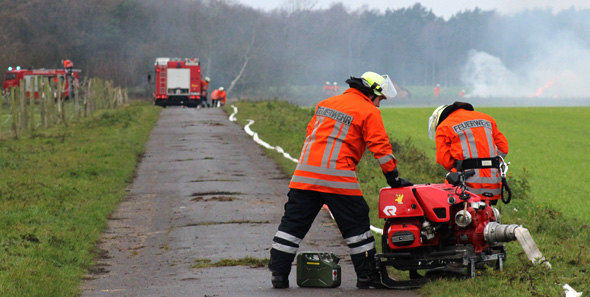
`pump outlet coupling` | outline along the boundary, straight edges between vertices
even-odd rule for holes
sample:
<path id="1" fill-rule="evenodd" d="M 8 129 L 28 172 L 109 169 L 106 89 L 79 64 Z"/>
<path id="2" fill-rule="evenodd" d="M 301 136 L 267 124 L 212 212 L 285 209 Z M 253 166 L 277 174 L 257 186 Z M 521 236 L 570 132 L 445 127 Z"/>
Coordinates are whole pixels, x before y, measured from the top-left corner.
<path id="1" fill-rule="evenodd" d="M 496 222 L 489 222 L 484 229 L 484 238 L 488 243 L 493 244 L 497 242 L 507 242 L 511 241 L 516 240 L 515 229 L 519 227 L 518 225 L 514 224 L 509 225 L 505 224 L 500 224 Z"/>

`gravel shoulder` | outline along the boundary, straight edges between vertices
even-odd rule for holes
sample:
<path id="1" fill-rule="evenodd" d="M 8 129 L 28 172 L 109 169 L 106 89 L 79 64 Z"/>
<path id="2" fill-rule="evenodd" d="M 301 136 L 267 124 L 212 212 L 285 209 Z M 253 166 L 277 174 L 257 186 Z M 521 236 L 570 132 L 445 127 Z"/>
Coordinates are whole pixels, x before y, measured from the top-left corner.
<path id="1" fill-rule="evenodd" d="M 244 266 L 192 268 L 196 261 L 205 259 L 215 262 L 224 259 L 241 259 L 248 256 L 260 259 L 268 258 L 272 238 L 280 221 L 287 196 L 289 179 L 239 125 L 228 120 L 228 115 L 219 109 L 165 108 L 147 143 L 145 156 L 138 167 L 136 179 L 128 190 L 128 195 L 109 219 L 109 223 L 98 246 L 100 257 L 82 285 L 82 296 L 272 296 L 280 295 L 289 296 L 379 296 L 386 292 L 378 290 L 359 290 L 355 287 L 356 277 L 345 245 L 337 228 L 326 211 L 321 210 L 310 232 L 303 241 L 299 251 L 322 251 L 333 252 L 342 258 L 342 286 L 332 289 L 297 288 L 295 265 L 290 276 L 291 288 L 284 290 L 273 289 L 270 280 L 270 273 L 266 267 L 253 268 Z M 415 291 L 389 291 L 388 296 L 417 296 Z"/>

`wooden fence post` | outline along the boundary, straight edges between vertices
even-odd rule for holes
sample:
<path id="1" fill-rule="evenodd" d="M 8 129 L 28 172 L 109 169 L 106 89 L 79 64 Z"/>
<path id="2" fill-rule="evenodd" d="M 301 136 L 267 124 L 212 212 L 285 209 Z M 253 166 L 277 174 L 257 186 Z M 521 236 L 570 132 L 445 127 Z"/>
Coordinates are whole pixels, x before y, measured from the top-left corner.
<path id="1" fill-rule="evenodd" d="M 19 124 L 20 124 L 19 128 L 21 132 L 27 130 L 28 126 L 28 114 L 26 106 L 27 104 L 27 99 L 26 92 L 27 84 L 25 79 L 21 80 L 20 91 L 19 101 L 20 105 L 20 109 L 19 111 L 21 115 L 20 119 L 21 119 Z"/>
<path id="2" fill-rule="evenodd" d="M 86 117 L 89 115 L 90 109 L 89 111 L 90 105 L 90 100 L 91 94 L 92 88 L 91 90 L 92 83 L 92 79 L 88 79 L 88 82 L 87 91 L 84 98 L 84 117 Z"/>
<path id="3" fill-rule="evenodd" d="M 49 86 L 47 102 L 47 111 L 48 127 L 50 127 L 54 125 L 56 121 L 55 115 L 56 111 L 56 106 L 55 106 L 57 98 L 57 84 L 53 83 L 52 82 Z"/>
<path id="4" fill-rule="evenodd" d="M 36 77 L 36 79 L 35 80 L 31 79 L 30 86 L 31 91 L 29 97 L 29 117 L 30 115 L 29 121 L 30 119 L 29 126 L 29 135 L 33 135 L 33 133 L 35 129 L 35 89 L 39 90 L 38 86 L 40 77 Z M 40 94 L 40 91 L 37 93 Z"/>
<path id="5" fill-rule="evenodd" d="M 13 118 L 12 124 L 12 128 L 16 139 L 20 138 L 19 137 L 18 128 L 19 128 L 18 109 L 19 107 L 16 93 L 17 89 L 13 86 L 10 93 L 12 118 Z"/>
<path id="6" fill-rule="evenodd" d="M 106 81 L 105 84 L 105 92 L 106 96 L 105 101 L 107 104 L 106 108 L 109 109 L 111 109 L 113 104 L 112 95 L 112 86 L 111 81 Z"/>
<path id="7" fill-rule="evenodd" d="M 45 78 L 41 78 L 41 84 L 39 88 L 39 92 L 40 120 L 40 127 L 45 128 L 47 127 L 46 116 L 46 102 L 47 98 L 46 93 L 47 95 L 46 89 L 47 79 Z"/>
<path id="8" fill-rule="evenodd" d="M 61 117 L 62 112 L 61 107 L 62 107 L 61 103 L 62 91 L 63 88 L 61 83 L 59 82 L 59 78 L 58 80 L 57 87 L 56 108 L 57 106 L 58 119 L 62 118 Z"/>

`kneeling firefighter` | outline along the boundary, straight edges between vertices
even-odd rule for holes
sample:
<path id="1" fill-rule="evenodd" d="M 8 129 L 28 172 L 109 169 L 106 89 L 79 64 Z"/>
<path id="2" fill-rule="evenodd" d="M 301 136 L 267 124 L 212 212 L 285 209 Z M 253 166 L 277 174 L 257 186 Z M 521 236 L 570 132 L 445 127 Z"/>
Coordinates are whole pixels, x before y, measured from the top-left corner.
<path id="1" fill-rule="evenodd" d="M 501 174 L 500 167 L 500 157 L 505 158 L 508 153 L 508 142 L 504 135 L 498 130 L 496 122 L 491 116 L 474 110 L 472 104 L 457 101 L 449 105 L 442 105 L 435 109 L 429 120 L 428 134 L 431 139 L 436 141 L 436 148 L 437 162 L 451 172 L 475 169 L 475 174 L 466 180 L 467 189 L 474 194 L 490 198 L 490 205 L 496 205 L 498 200 L 502 199 L 504 203 L 508 203 L 510 199 L 504 199 L 503 194 L 504 187 L 510 191 L 505 179 Z"/>
<path id="2" fill-rule="evenodd" d="M 398 176 L 397 164 L 378 108 L 381 100 L 395 97 L 397 92 L 388 76 L 366 71 L 361 77 L 350 77 L 346 82 L 350 87 L 343 94 L 331 97 L 322 101 L 316 106 L 315 113 L 307 127 L 307 134 L 296 169 L 292 177 L 284 214 L 273 240 L 269 268 L 272 273 L 272 284 L 274 288 L 288 288 L 291 266 L 301 242 L 324 204 L 328 206 L 349 249 L 357 277 L 357 288 L 381 288 L 380 275 L 376 268 L 375 259 L 376 252 L 374 238 L 370 230 L 369 208 L 363 196 L 356 175 L 356 167 L 367 147 L 378 161 L 389 185 L 393 187 L 411 186 L 411 182 Z"/>

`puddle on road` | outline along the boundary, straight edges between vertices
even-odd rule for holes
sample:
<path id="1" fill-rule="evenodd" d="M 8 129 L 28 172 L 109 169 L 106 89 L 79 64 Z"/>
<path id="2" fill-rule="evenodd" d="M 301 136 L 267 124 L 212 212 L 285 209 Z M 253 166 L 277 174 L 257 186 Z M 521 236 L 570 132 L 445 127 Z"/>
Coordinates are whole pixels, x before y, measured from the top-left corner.
<path id="1" fill-rule="evenodd" d="M 243 194 L 240 192 L 235 192 L 217 191 L 212 191 L 210 192 L 196 192 L 191 195 L 192 196 L 204 196 L 221 195 L 239 195 Z"/>
<path id="2" fill-rule="evenodd" d="M 194 197 L 189 201 L 198 202 L 218 201 L 225 202 L 239 200 L 239 198 L 235 197 L 232 196 L 236 195 L 240 195 L 243 193 L 237 192 L 212 191 L 214 192 L 206 192 L 194 193 L 190 196 Z M 205 196 L 214 196 L 209 198 L 205 198 Z"/>
<path id="3" fill-rule="evenodd" d="M 196 180 L 191 180 L 190 182 L 196 183 L 197 182 L 239 182 L 239 180 L 235 179 L 200 179 Z"/>
<path id="4" fill-rule="evenodd" d="M 220 201 L 224 202 L 237 200 L 240 199 L 235 197 L 219 196 L 215 196 L 217 197 L 213 197 L 206 199 L 202 197 L 195 197 L 190 200 L 190 201 L 195 202 L 201 202 L 216 201 Z"/>

